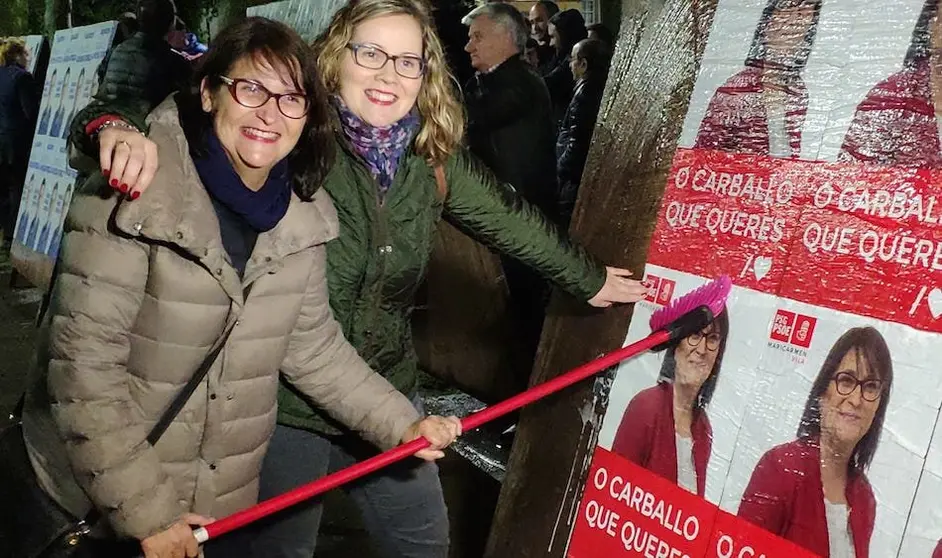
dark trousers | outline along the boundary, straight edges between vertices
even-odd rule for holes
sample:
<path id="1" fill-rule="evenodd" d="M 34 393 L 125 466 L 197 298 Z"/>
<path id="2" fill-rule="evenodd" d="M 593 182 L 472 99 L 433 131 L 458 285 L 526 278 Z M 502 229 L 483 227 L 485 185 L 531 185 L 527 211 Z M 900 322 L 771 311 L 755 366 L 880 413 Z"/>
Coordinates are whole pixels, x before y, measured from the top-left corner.
<path id="1" fill-rule="evenodd" d="M 510 308 L 514 318 L 518 336 L 525 352 L 524 358 L 528 366 L 518 371 L 516 381 L 518 388 L 522 390 L 528 387 L 530 373 L 541 335 L 549 293 L 549 286 L 543 278 L 529 267 L 515 259 L 502 256 L 501 260 L 510 293 Z"/>
<path id="2" fill-rule="evenodd" d="M 18 211 L 26 174 L 26 164 L 13 163 L 15 164 L 0 164 L 0 226 L 3 232 L 3 243 L 9 245 L 13 239 Z"/>
<path id="3" fill-rule="evenodd" d="M 436 465 L 410 458 L 348 485 L 344 489 L 359 510 L 371 540 L 384 557 L 425 558 L 447 558 L 449 543 L 449 528 L 446 508 Z M 273 497 L 374 455 L 377 451 L 353 436 L 329 439 L 307 431 L 278 425 L 271 440 L 261 475 L 260 501 Z M 323 508 L 320 500 L 316 499 L 285 510 L 244 533 L 251 545 L 253 558 L 311 558 L 315 549 Z"/>

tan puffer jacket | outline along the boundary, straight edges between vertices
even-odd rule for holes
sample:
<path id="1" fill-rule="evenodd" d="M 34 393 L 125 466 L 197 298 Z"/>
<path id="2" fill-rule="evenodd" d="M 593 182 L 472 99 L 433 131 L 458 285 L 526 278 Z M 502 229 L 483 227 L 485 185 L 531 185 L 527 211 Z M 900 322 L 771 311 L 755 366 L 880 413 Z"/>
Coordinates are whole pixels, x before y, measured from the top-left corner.
<path id="1" fill-rule="evenodd" d="M 24 428 L 31 459 L 42 487 L 74 515 L 84 516 L 94 501 L 116 533 L 141 539 L 165 528 L 187 510 L 219 518 L 253 504 L 257 498 L 257 478 L 275 419 L 279 368 L 298 391 L 381 447 L 392 447 L 418 415 L 407 399 L 364 363 L 344 338 L 329 310 L 324 243 L 336 236 L 339 224 L 329 196 L 321 190 L 310 204 L 293 197 L 285 218 L 271 231 L 260 234 L 242 280 L 226 258 L 214 209 L 190 159 L 174 102 L 169 99 L 150 115 L 151 137 L 158 145 L 161 166 L 146 196 L 132 203 L 102 194 L 97 186 L 75 196 L 68 216 L 59 272 L 38 355 L 38 377 L 24 413 Z M 191 376 L 230 321 L 236 325 L 215 366 L 155 447 L 144 442 L 148 431 Z M 250 295 L 243 301 L 243 290 L 251 286 Z"/>

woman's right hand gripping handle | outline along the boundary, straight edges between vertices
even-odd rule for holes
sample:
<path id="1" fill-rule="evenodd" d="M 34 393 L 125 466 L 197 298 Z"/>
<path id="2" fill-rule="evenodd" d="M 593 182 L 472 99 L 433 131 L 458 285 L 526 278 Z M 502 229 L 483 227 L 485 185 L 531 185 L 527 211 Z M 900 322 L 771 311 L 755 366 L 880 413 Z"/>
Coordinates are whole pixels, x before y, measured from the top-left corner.
<path id="1" fill-rule="evenodd" d="M 108 179 L 111 187 L 127 195 L 133 200 L 140 196 L 151 183 L 156 173 L 158 162 L 158 153 L 156 144 L 145 136 L 132 125 L 120 120 L 114 120 L 92 133 L 97 136 L 101 172 Z"/>
<path id="2" fill-rule="evenodd" d="M 197 558 L 199 554 L 199 544 L 194 536 L 191 525 L 205 526 L 214 520 L 195 514 L 185 514 L 184 516 L 168 528 L 141 541 L 144 558 Z"/>

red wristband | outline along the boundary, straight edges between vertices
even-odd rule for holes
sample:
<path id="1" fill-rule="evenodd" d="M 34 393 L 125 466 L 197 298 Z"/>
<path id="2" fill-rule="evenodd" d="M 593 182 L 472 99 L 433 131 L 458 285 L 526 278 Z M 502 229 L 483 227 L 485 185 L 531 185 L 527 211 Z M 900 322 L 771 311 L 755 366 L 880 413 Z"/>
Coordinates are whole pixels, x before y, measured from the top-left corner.
<path id="1" fill-rule="evenodd" d="M 93 120 L 88 124 L 86 125 L 85 130 L 86 135 L 90 136 L 96 132 L 102 125 L 108 122 L 118 120 L 123 120 L 120 116 L 112 114 L 107 114 L 99 117 Z"/>

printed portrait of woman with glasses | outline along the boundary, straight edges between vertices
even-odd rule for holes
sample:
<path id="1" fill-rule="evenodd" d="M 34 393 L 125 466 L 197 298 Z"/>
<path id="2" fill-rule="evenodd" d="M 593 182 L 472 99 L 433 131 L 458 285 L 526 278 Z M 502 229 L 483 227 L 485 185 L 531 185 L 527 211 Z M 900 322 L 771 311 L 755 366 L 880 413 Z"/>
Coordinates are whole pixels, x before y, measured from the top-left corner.
<path id="1" fill-rule="evenodd" d="M 737 515 L 820 556 L 834 558 L 867 558 L 874 525 L 876 504 L 872 489 L 866 475 L 877 448 L 890 398 L 893 370 L 889 349 L 882 335 L 872 327 L 851 328 L 839 338 L 829 352 L 812 386 L 797 432 L 797 440 L 772 448 L 759 461 L 743 496 Z"/>
<path id="2" fill-rule="evenodd" d="M 612 451 L 701 497 L 705 494 L 707 468 L 712 450 L 712 428 L 706 411 L 717 385 L 729 331 L 728 313 L 724 311 L 705 329 L 667 345 L 657 384 L 638 393 L 628 404 L 614 438 Z"/>

